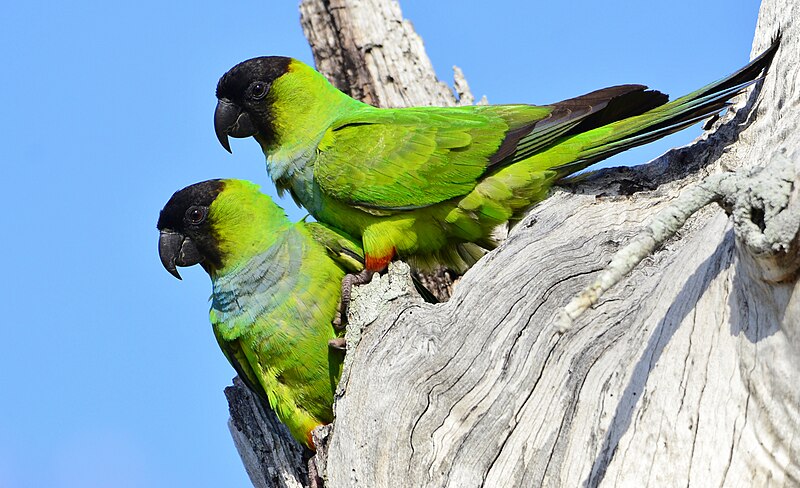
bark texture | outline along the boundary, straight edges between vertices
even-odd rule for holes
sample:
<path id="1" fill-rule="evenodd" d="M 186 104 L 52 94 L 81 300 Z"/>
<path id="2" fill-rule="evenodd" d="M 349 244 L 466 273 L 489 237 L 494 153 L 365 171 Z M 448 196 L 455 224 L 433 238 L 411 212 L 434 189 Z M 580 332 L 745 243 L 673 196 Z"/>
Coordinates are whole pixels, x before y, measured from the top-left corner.
<path id="1" fill-rule="evenodd" d="M 644 166 L 601 171 L 572 188 L 557 191 L 510 232 L 507 241 L 464 275 L 447 304 L 429 305 L 415 296 L 405 265 L 393 265 L 388 274 L 354 291 L 346 363 L 335 407 L 336 421 L 317 442 L 325 453 L 319 465 L 328 486 L 799 486 L 800 478 L 800 290 L 797 284 L 800 248 L 800 25 L 800 6 L 789 0 L 763 1 L 752 53 L 762 52 L 780 27 L 784 39 L 768 76 L 703 137 Z M 403 75 L 428 62 L 420 43 L 394 2 L 303 0 L 303 21 L 320 68 L 344 73 L 341 83 L 353 84 L 366 95 L 386 83 L 404 94 L 420 84 L 437 93 L 436 78 Z M 619 249 L 631 241 L 682 192 L 712 180 L 718 182 L 721 205 L 706 206 L 691 216 L 678 234 L 626 275 L 566 329 L 557 322 L 574 296 L 597 279 Z M 236 446 L 258 444 L 244 432 Z M 248 472 L 269 471 L 274 465 L 248 466 Z M 233 411 L 233 425 L 246 409 Z M 444 104 L 432 94 L 430 103 Z"/>
<path id="2" fill-rule="evenodd" d="M 302 0 L 300 6 L 301 24 L 312 49 L 317 69 L 341 90 L 355 98 L 376 106 L 389 107 L 418 106 L 422 105 L 451 106 L 463 102 L 471 105 L 473 98 L 459 68 L 454 67 L 459 98 L 455 97 L 450 87 L 437 79 L 434 69 L 424 49 L 423 42 L 409 21 L 404 19 L 398 3 L 393 0 Z"/>
<path id="3" fill-rule="evenodd" d="M 233 386 L 226 387 L 225 392 L 229 404 L 230 418 L 228 425 L 238 451 L 249 476 L 255 488 L 301 488 L 308 485 L 308 470 L 304 460 L 311 454 L 307 450 L 292 438 L 288 430 L 278 419 L 274 412 L 246 387 L 237 376 L 233 381 Z"/>

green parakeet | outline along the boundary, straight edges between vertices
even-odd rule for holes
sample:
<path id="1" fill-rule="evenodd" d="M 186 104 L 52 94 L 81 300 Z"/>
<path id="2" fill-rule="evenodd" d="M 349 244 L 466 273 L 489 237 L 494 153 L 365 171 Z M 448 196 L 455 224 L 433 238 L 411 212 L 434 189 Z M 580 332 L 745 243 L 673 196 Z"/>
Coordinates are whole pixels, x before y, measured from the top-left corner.
<path id="1" fill-rule="evenodd" d="M 642 145 L 682 129 L 724 109 L 729 99 L 742 92 L 767 68 L 780 43 L 777 39 L 769 49 L 734 74 L 670 102 L 666 95 L 641 85 L 614 86 L 547 106 L 513 105 L 380 109 L 355 100 L 333 87 L 321 74 L 299 61 L 285 57 L 260 57 L 241 62 L 218 80 L 215 130 L 220 143 L 230 152 L 228 137 L 255 137 L 266 156 L 269 174 L 281 191 L 286 190 L 316 218 L 363 240 L 367 270 L 381 271 L 396 254 L 421 268 L 437 262 L 463 272 L 480 254 L 475 248 L 493 248 L 492 231 L 497 225 L 518 217 L 533 204 L 545 198 L 551 186 L 564 177 L 629 148 Z"/>
<path id="2" fill-rule="evenodd" d="M 189 186 L 175 193 L 161 212 L 157 226 L 160 232 L 159 253 L 163 266 L 180 279 L 176 266 L 202 265 L 212 280 L 210 320 L 219 346 L 244 382 L 269 404 L 294 437 L 309 448 L 314 449 L 311 432 L 317 425 L 331 423 L 334 391 L 340 374 L 343 353 L 329 348 L 329 341 L 337 336 L 332 324 L 340 298 L 340 283 L 346 272 L 356 272 L 363 268 L 363 254 L 358 245 L 349 238 L 322 224 L 289 221 L 282 209 L 252 183 L 239 180 L 210 180 Z"/>

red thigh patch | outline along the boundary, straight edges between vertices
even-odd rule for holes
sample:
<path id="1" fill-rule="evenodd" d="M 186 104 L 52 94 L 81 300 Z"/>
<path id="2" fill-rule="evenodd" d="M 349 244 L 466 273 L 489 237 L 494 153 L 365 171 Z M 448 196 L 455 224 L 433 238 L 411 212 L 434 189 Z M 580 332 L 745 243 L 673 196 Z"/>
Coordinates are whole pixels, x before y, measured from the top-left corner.
<path id="1" fill-rule="evenodd" d="M 395 255 L 395 248 L 393 247 L 388 254 L 381 256 L 375 256 L 365 252 L 365 263 L 367 270 L 372 271 L 379 272 L 384 270 L 392 260 Z"/>

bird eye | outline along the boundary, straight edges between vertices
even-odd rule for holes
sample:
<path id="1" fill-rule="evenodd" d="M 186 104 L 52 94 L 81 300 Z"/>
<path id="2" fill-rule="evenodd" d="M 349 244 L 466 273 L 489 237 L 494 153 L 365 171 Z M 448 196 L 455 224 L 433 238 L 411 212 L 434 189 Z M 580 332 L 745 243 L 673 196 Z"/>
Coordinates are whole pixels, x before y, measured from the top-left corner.
<path id="1" fill-rule="evenodd" d="M 257 81 L 251 85 L 250 93 L 252 98 L 257 100 L 262 98 L 266 95 L 267 91 L 267 85 L 263 82 Z"/>
<path id="2" fill-rule="evenodd" d="M 185 218 L 190 224 L 197 225 L 201 223 L 206 219 L 207 211 L 205 207 L 194 206 L 189 208 L 186 212 Z"/>

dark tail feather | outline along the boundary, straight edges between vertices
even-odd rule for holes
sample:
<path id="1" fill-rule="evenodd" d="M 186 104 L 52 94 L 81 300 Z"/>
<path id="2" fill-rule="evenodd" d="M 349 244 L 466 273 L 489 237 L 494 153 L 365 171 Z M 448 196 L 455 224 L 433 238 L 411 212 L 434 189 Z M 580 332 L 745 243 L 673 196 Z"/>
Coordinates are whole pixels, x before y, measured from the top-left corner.
<path id="1" fill-rule="evenodd" d="M 503 166 L 523 160 L 542 150 L 557 140 L 567 135 L 581 133 L 631 116 L 640 114 L 650 109 L 665 104 L 668 99 L 667 95 L 650 89 L 643 85 L 619 85 L 598 90 L 570 99 L 552 104 L 553 111 L 546 119 L 536 121 L 509 132 L 498 150 L 490 160 L 490 166 Z"/>
<path id="2" fill-rule="evenodd" d="M 769 48 L 745 66 L 731 75 L 680 98 L 657 107 L 639 115 L 615 122 L 616 130 L 607 137 L 599 140 L 592 146 L 582 148 L 578 158 L 574 161 L 551 169 L 559 170 L 564 177 L 625 150 L 648 143 L 688 127 L 726 108 L 729 104 L 729 100 L 763 78 L 758 75 L 767 70 L 780 44 L 781 37 L 779 33 Z M 575 131 L 575 138 L 583 136 Z"/>
<path id="3" fill-rule="evenodd" d="M 701 97 L 711 93 L 725 90 L 740 85 L 748 85 L 757 78 L 760 73 L 768 69 L 780 45 L 782 34 L 778 32 L 769 48 L 762 53 L 745 66 L 739 70 L 725 78 L 706 86 L 691 96 Z"/>

